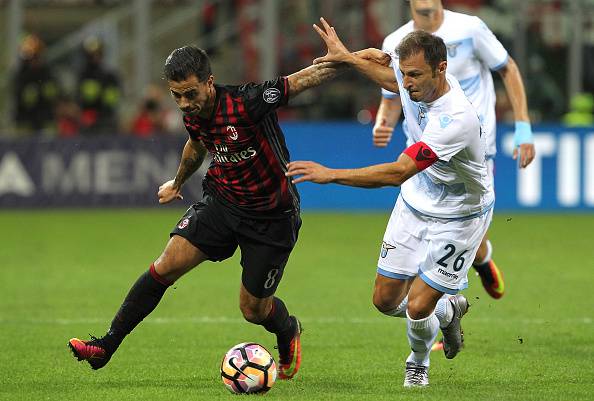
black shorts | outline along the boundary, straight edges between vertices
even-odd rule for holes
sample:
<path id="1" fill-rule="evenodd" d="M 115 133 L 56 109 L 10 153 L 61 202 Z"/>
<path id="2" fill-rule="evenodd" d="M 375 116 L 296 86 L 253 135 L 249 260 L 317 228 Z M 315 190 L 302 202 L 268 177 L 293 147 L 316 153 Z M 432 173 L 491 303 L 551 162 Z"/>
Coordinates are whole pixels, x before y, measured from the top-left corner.
<path id="1" fill-rule="evenodd" d="M 237 214 L 229 207 L 224 205 L 214 197 L 206 195 L 202 201 L 191 206 L 171 232 L 169 236 L 178 235 L 187 240 L 207 255 L 208 259 L 214 261 L 222 261 L 232 256 L 239 245 L 241 252 L 242 282 L 246 289 L 254 296 L 260 298 L 265 298 L 274 294 L 282 277 L 284 269 L 290 254 L 297 240 L 301 222 L 298 212 L 281 218 L 265 219 L 259 215 L 251 218 L 243 212 Z"/>

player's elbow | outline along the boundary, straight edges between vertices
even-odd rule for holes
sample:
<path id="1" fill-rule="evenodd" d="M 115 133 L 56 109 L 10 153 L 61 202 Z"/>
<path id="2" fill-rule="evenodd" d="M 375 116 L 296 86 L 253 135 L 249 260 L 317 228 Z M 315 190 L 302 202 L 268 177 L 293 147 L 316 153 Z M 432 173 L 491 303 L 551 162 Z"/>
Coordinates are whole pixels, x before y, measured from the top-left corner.
<path id="1" fill-rule="evenodd" d="M 519 70 L 517 65 L 512 57 L 510 56 L 506 64 L 497 70 L 497 71 L 501 77 L 501 78 L 505 79 L 506 77 L 515 75 L 519 75 Z"/>
<path id="2" fill-rule="evenodd" d="M 411 176 L 407 172 L 405 168 L 397 163 L 392 164 L 392 170 L 386 177 L 386 185 L 393 186 L 400 186 Z"/>
<path id="3" fill-rule="evenodd" d="M 407 178 L 403 176 L 405 175 L 399 174 L 395 174 L 392 178 L 390 186 L 401 186 L 406 180 Z"/>

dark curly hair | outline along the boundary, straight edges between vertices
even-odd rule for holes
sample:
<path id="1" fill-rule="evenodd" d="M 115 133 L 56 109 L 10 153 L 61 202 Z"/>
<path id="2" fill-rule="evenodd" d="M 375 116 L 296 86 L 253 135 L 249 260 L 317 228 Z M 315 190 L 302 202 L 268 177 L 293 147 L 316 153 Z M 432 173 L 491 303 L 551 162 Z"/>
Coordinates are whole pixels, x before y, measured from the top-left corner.
<path id="1" fill-rule="evenodd" d="M 209 57 L 205 51 L 195 46 L 186 46 L 173 50 L 166 60 L 164 67 L 164 75 L 167 80 L 176 81 L 180 81 L 188 79 L 191 75 L 195 75 L 200 82 L 206 81 L 211 74 L 211 69 Z"/>

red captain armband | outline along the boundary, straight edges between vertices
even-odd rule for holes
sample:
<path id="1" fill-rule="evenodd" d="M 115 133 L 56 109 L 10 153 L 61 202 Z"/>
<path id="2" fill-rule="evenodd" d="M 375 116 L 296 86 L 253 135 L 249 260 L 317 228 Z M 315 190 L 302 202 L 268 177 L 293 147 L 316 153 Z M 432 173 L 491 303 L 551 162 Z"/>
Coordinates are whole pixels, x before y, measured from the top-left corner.
<path id="1" fill-rule="evenodd" d="M 433 151 L 430 147 L 423 142 L 417 142 L 404 150 L 403 153 L 409 156 L 414 162 L 418 170 L 421 171 L 427 168 L 433 164 L 438 160 L 438 157 Z"/>

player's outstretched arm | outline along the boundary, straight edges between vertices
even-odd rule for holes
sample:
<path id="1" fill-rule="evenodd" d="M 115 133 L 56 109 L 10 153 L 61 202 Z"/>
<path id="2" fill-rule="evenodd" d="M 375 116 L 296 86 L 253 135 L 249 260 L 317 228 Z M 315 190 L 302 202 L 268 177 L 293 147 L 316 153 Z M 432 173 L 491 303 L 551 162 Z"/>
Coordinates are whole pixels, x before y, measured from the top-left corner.
<path id="1" fill-rule="evenodd" d="M 354 187 L 373 188 L 377 188 L 387 186 L 399 186 L 420 171 L 411 157 L 403 153 L 396 162 L 386 163 L 355 169 L 331 169 L 317 163 L 309 161 L 297 161 L 288 163 L 288 172 L 285 174 L 290 177 L 301 176 L 293 179 L 293 183 L 298 183 L 308 181 L 320 184 L 335 183 Z"/>
<path id="2" fill-rule="evenodd" d="M 516 123 L 516 129 L 514 141 L 514 145 L 513 160 L 519 158 L 519 164 L 522 169 L 530 164 L 535 156 L 535 150 L 533 142 L 525 91 L 521 75 L 518 67 L 514 60 L 510 57 L 507 64 L 498 71 L 502 78 L 509 98 L 511 103 Z"/>
<path id="3" fill-rule="evenodd" d="M 366 49 L 355 53 L 351 53 L 342 42 L 338 36 L 334 28 L 327 23 L 324 18 L 320 18 L 323 29 L 314 24 L 314 28 L 318 33 L 327 46 L 328 51 L 326 55 L 314 60 L 314 64 L 325 62 L 340 62 L 350 65 L 385 89 L 394 92 L 398 92 L 398 87 L 393 69 L 389 66 L 390 56 L 378 49 Z"/>
<path id="4" fill-rule="evenodd" d="M 302 92 L 310 88 L 318 86 L 328 81 L 333 79 L 348 68 L 348 65 L 342 63 L 322 62 L 308 67 L 288 76 L 289 90 L 289 96 L 292 98 Z"/>
<path id="5" fill-rule="evenodd" d="M 176 199 L 183 199 L 181 192 L 181 188 L 183 184 L 200 166 L 204 160 L 207 154 L 207 150 L 201 142 L 189 138 L 184 147 L 179 167 L 175 179 L 167 181 L 159 187 L 158 194 L 159 203 L 162 204 L 168 203 Z"/>

